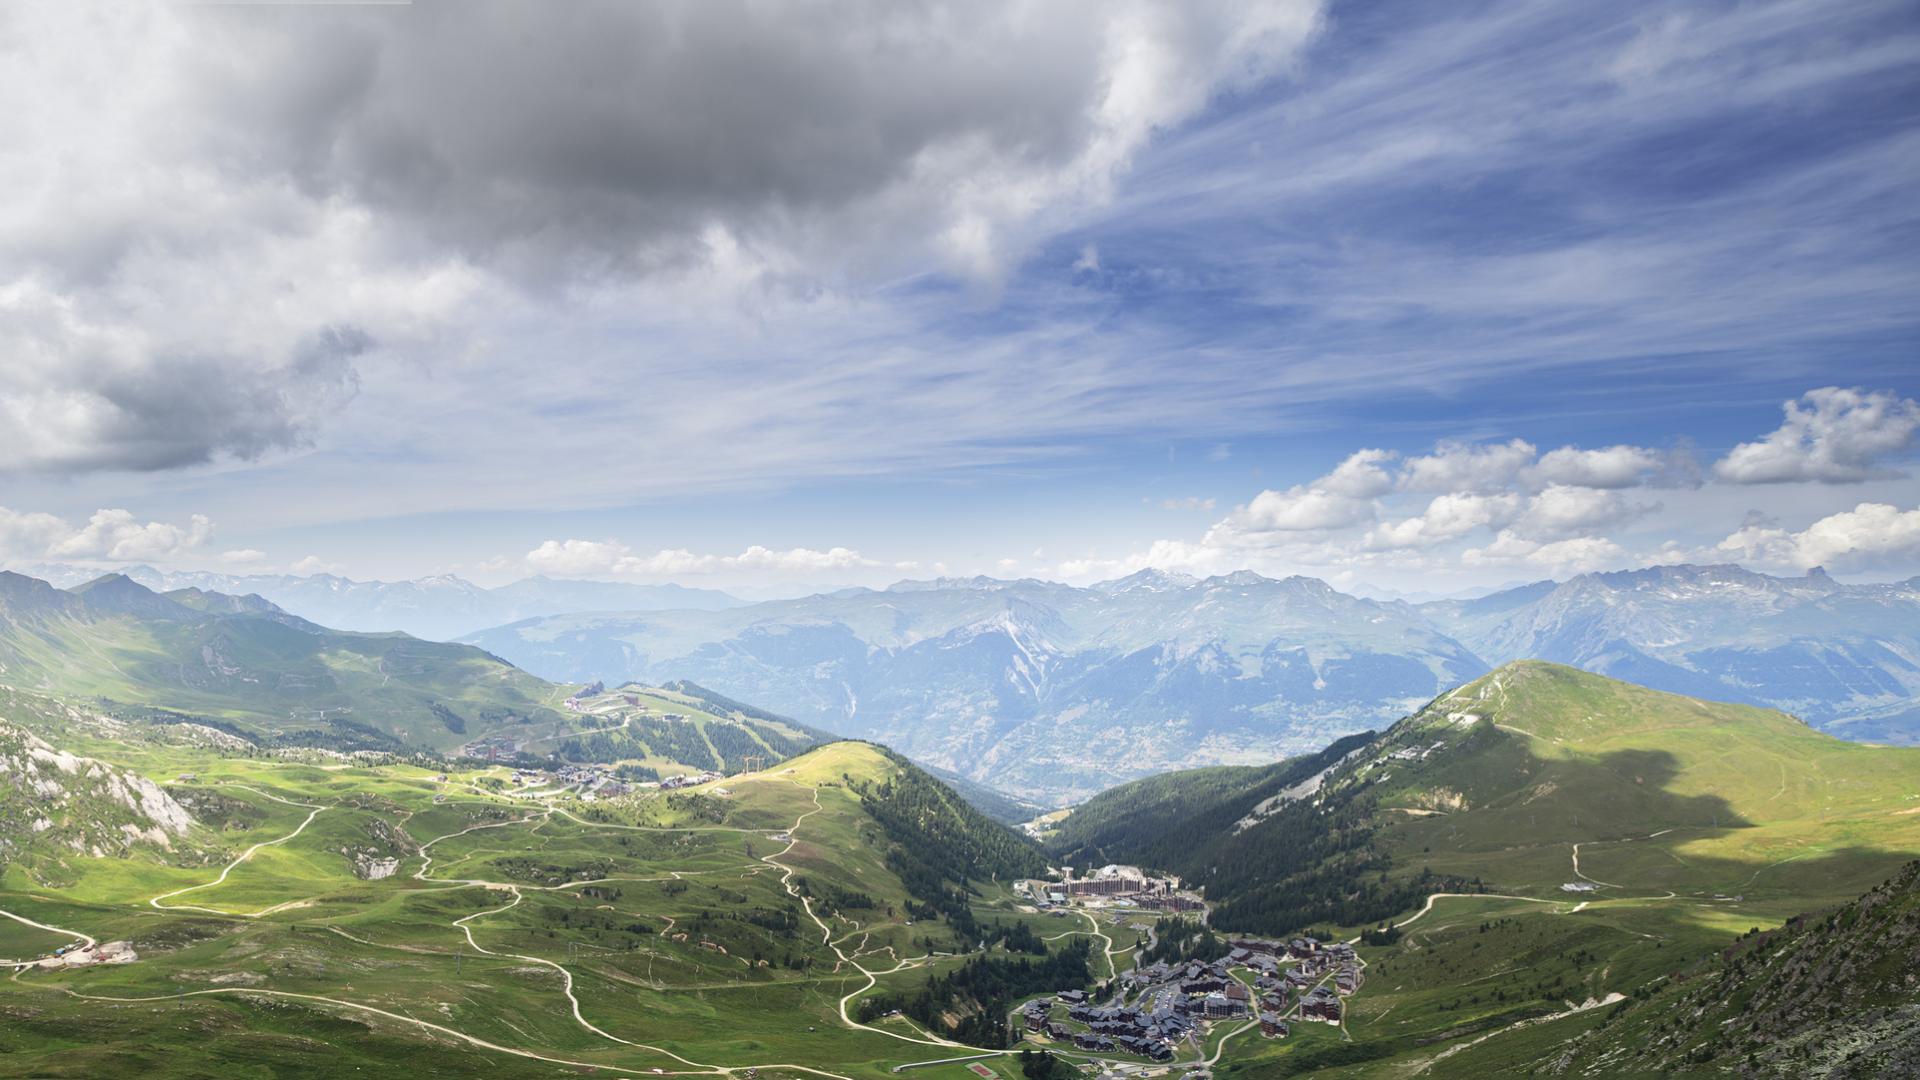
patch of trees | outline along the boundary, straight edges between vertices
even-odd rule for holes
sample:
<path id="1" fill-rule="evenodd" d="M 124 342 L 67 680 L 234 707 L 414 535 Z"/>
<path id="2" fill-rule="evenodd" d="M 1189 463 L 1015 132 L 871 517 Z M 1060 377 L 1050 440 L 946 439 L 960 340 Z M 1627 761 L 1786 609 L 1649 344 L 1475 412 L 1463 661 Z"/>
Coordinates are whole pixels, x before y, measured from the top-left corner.
<path id="1" fill-rule="evenodd" d="M 696 722 L 682 719 L 671 720 L 647 717 L 636 717 L 629 728 L 653 750 L 655 756 L 666 758 L 700 770 L 718 770 L 720 766 Z"/>
<path id="2" fill-rule="evenodd" d="M 343 717 L 329 717 L 326 721 L 329 729 L 308 729 L 282 733 L 267 740 L 265 745 L 276 748 L 304 747 L 331 750 L 343 753 L 374 751 L 402 754 L 410 752 L 411 748 L 402 740 L 373 726 Z"/>
<path id="3" fill-rule="evenodd" d="M 1010 952 L 1025 953 L 1038 956 L 1047 954 L 1047 947 L 1040 937 L 1026 922 L 1004 922 L 989 924 L 981 941 L 988 946 L 996 944 L 1002 945 Z"/>
<path id="4" fill-rule="evenodd" d="M 589 881 L 612 876 L 617 864 L 612 859 L 598 859 L 576 864 L 559 864 L 542 862 L 525 856 L 509 856 L 498 859 L 496 864 L 502 873 L 512 879 L 547 884 L 563 884 L 575 881 Z"/>
<path id="5" fill-rule="evenodd" d="M 979 938 L 980 928 L 970 912 L 970 900 L 976 893 L 970 882 L 1036 876 L 1045 872 L 1046 862 L 1038 848 L 1013 831 L 988 818 L 937 781 L 890 750 L 878 749 L 901 767 L 901 772 L 880 784 L 866 783 L 855 785 L 863 807 L 890 841 L 886 861 L 913 899 L 906 907 L 911 918 L 945 917 L 956 932 L 971 941 Z"/>
<path id="6" fill-rule="evenodd" d="M 549 709 L 538 709 L 531 712 L 497 706 L 488 706 L 480 709 L 477 715 L 484 725 L 497 726 L 506 724 L 525 725 L 537 721 L 546 721 L 558 719 L 558 714 Z"/>
<path id="7" fill-rule="evenodd" d="M 1224 956 L 1230 951 L 1230 946 L 1216 934 L 1212 928 L 1194 919 L 1180 918 L 1162 922 L 1156 931 L 1157 939 L 1155 944 L 1141 952 L 1139 962 L 1142 966 L 1161 961 L 1176 965 L 1195 960 L 1207 963 Z"/>
<path id="8" fill-rule="evenodd" d="M 1056 845 L 1065 859 L 1135 863 L 1169 870 L 1206 889 L 1216 927 L 1254 933 L 1289 934 L 1320 922 L 1337 925 L 1377 921 L 1416 904 L 1433 891 L 1484 892 L 1480 881 L 1438 876 L 1427 870 L 1412 876 L 1395 876 L 1392 857 L 1378 836 L 1376 803 L 1361 785 L 1339 785 L 1318 798 L 1286 802 L 1243 831 L 1234 827 L 1260 802 L 1329 768 L 1373 738 L 1370 733 L 1343 738 L 1319 753 L 1260 769 L 1203 769 L 1154 778 L 1097 796 L 1067 819 Z"/>
<path id="9" fill-rule="evenodd" d="M 1394 944 L 1401 938 L 1402 932 L 1399 928 L 1384 923 L 1377 928 L 1371 927 L 1362 930 L 1361 936 L 1361 943 L 1365 945 L 1376 945 L 1381 946 Z"/>
<path id="10" fill-rule="evenodd" d="M 1025 1080 L 1053 1080 L 1056 1076 L 1064 1078 L 1072 1075 L 1071 1067 L 1063 1066 L 1050 1052 L 1022 1048 L 1019 1057 L 1019 1066 Z"/>
<path id="11" fill-rule="evenodd" d="M 719 824 L 725 821 L 729 808 L 728 803 L 721 799 L 695 792 L 688 794 L 669 794 L 666 798 L 666 804 L 669 810 L 684 813 L 695 819 L 713 824 Z"/>
<path id="12" fill-rule="evenodd" d="M 794 885 L 800 895 L 820 900 L 823 906 L 833 911 L 871 910 L 878 906 L 874 898 L 866 893 L 842 888 L 829 882 L 815 883 L 805 876 L 795 878 Z"/>
<path id="13" fill-rule="evenodd" d="M 441 702 L 434 702 L 429 705 L 429 710 L 435 718 L 439 720 L 450 733 L 463 734 L 467 731 L 466 719 Z"/>
<path id="14" fill-rule="evenodd" d="M 754 725 L 754 729 L 774 752 L 784 757 L 794 756 L 816 745 L 834 740 L 833 736 L 788 718 L 719 694 L 697 684 L 684 680 L 676 680 L 665 685 L 665 689 L 696 699 L 711 707 L 710 711 L 721 716 L 737 716 L 779 725 L 804 734 L 797 739 L 765 725 Z"/>
<path id="15" fill-rule="evenodd" d="M 769 758 L 769 751 L 744 726 L 734 723 L 710 723 L 705 732 L 714 749 L 724 759 L 726 770 L 730 772 L 745 771 L 747 758 L 754 757 Z"/>
<path id="16" fill-rule="evenodd" d="M 977 956 L 950 974 L 934 976 L 918 993 L 882 995 L 863 999 L 858 1008 L 859 1019 L 867 1023 L 896 1010 L 933 1030 L 974 1046 L 1002 1048 L 1012 1041 L 1006 1018 L 1014 1002 L 1034 994 L 1087 987 L 1091 983 L 1090 942 L 1083 937 L 1040 959 Z"/>

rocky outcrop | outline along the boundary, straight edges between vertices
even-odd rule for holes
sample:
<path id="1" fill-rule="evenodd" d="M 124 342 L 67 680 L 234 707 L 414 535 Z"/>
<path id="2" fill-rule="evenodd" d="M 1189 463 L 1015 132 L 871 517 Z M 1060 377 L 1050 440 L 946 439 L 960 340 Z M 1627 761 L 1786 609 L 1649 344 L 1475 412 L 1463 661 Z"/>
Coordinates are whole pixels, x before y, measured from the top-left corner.
<path id="1" fill-rule="evenodd" d="M 0 720 L 0 861 L 14 861 L 61 852 L 97 857 L 128 854 L 141 849 L 172 853 L 194 834 L 195 820 L 185 808 L 154 781 L 131 771 L 57 748 L 33 733 Z"/>

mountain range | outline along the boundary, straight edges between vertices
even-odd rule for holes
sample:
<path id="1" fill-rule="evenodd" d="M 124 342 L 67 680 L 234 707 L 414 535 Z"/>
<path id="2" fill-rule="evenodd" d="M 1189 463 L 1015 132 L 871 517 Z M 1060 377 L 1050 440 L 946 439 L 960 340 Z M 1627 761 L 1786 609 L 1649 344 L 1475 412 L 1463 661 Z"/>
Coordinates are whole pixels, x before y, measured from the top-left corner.
<path id="1" fill-rule="evenodd" d="M 553 680 L 688 678 L 841 735 L 878 740 L 918 759 L 1016 794 L 1061 806 L 1128 777 L 1194 763 L 1268 761 L 1416 707 L 1439 691 L 1484 672 L 1487 665 L 1407 607 L 1355 598 L 1307 577 L 1272 580 L 1247 571 L 1206 580 L 1149 571 L 1087 589 L 1036 580 L 956 579 L 901 583 L 885 590 L 857 589 L 720 611 L 582 614 L 531 620 L 463 638 Z"/>
<path id="2" fill-rule="evenodd" d="M 106 575 L 63 591 L 40 579 L 0 570 L 0 676 L 9 686 L 44 694 L 164 710 L 209 719 L 269 737 L 295 735 L 310 745 L 394 749 L 406 746 L 448 750 L 499 730 L 562 722 L 562 690 L 472 646 L 420 640 L 404 634 L 339 631 L 291 614 L 257 595 L 233 596 L 190 587 L 160 594 L 123 575 Z"/>
<path id="3" fill-rule="evenodd" d="M 531 617 L 593 610 L 718 609 L 745 603 L 721 591 L 670 584 L 648 585 L 535 576 L 489 589 L 449 573 L 401 581 L 360 581 L 332 574 L 228 574 L 200 571 L 168 571 L 137 564 L 119 571 L 132 580 L 162 593 L 188 588 L 234 595 L 254 594 L 316 623 L 344 630 L 404 632 L 420 638 L 438 641 Z M 19 571 L 61 587 L 76 586 L 101 575 L 101 570 L 60 564 L 21 566 Z"/>
<path id="4" fill-rule="evenodd" d="M 1843 737 L 1901 743 L 1920 741 L 1920 582 L 1849 586 L 1816 571 L 1802 578 L 1773 577 L 1730 566 L 1672 566 L 1535 583 L 1472 599 L 1413 603 L 1355 598 L 1312 578 L 1270 579 L 1247 571 L 1203 580 L 1154 570 L 1086 588 L 1034 580 L 942 579 L 706 611 L 569 614 L 528 620 L 462 638 L 550 679 L 690 679 L 841 734 L 882 740 L 932 764 L 1021 795 L 1061 805 L 1125 779 L 1174 768 L 1269 761 L 1402 716 L 1441 690 L 1514 659 L 1545 658 L 1695 697 L 1783 708 Z"/>
<path id="5" fill-rule="evenodd" d="M 1562 662 L 1663 690 L 1706 698 L 1781 708 L 1845 738 L 1908 743 L 1920 738 L 1920 578 L 1889 584 L 1843 584 L 1817 569 L 1800 578 L 1773 577 L 1729 565 L 1681 566 L 1582 575 L 1563 583 L 1539 582 L 1476 599 L 1422 604 L 1416 609 L 1429 621 L 1491 664 L 1528 657 Z"/>

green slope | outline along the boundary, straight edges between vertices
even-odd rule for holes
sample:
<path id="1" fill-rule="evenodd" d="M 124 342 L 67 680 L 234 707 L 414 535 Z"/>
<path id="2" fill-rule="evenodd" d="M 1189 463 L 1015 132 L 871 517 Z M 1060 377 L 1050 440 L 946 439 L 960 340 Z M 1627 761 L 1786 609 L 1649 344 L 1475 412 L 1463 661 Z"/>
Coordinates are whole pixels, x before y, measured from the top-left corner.
<path id="1" fill-rule="evenodd" d="M 264 601 L 195 591 L 167 597 L 114 574 L 65 592 L 16 574 L 0 573 L 0 672 L 14 686 L 68 698 L 92 698 L 219 718 L 268 735 L 297 735 L 301 742 L 319 745 L 452 749 L 491 731 L 557 721 L 563 691 L 473 647 L 429 642 L 403 635 L 337 632 L 286 614 Z"/>
<path id="2" fill-rule="evenodd" d="M 1832 910 L 1796 917 L 1777 929 L 1747 934 L 1652 994 L 1617 1005 L 1602 1025 L 1554 1054 L 1574 1071 L 1661 1073 L 1734 1071 L 1793 1077 L 1876 1077 L 1920 1074 L 1920 862 L 1913 862 L 1857 900 Z"/>
<path id="3" fill-rule="evenodd" d="M 1063 858 L 1146 862 L 1204 884 L 1221 926 L 1279 933 L 1315 924 L 1358 925 L 1393 916 L 1448 882 L 1453 886 L 1559 898 L 1566 883 L 1590 885 L 1595 897 L 1651 893 L 1741 896 L 1753 904 L 1839 901 L 1859 892 L 1920 845 L 1920 818 L 1903 814 L 1920 788 L 1920 752 L 1841 742 L 1778 712 L 1667 695 L 1560 665 L 1518 662 L 1448 693 L 1354 751 L 1308 796 L 1259 809 L 1274 789 L 1309 777 L 1352 747 L 1259 770 L 1198 770 L 1127 786 L 1089 802 L 1063 822 L 1049 847 Z"/>
<path id="4" fill-rule="evenodd" d="M 793 1065 L 879 1080 L 898 1064 L 954 1055 L 912 1022 L 885 1016 L 859 1021 L 864 999 L 911 1000 L 961 973 L 1032 965 L 1003 947 L 962 955 L 982 931 L 1000 926 L 998 876 L 1033 870 L 1039 853 L 904 760 L 865 743 L 826 744 L 783 763 L 690 791 L 649 791 L 589 803 L 570 793 L 503 791 L 504 768 L 292 761 L 236 755 L 223 747 L 159 741 L 177 731 L 76 715 L 59 730 L 74 751 L 110 758 L 114 768 L 158 779 L 222 850 L 212 865 L 189 865 L 157 849 L 75 857 L 56 878 L 11 859 L 0 872 L 0 911 L 62 930 L 56 933 L 0 918 L 0 957 L 34 956 L 76 936 L 132 941 L 140 960 L 126 965 L 27 971 L 0 986 L 0 1076 L 91 1076 L 119 1070 L 159 1077 L 296 1073 L 306 1076 L 523 1074 L 607 1070 L 616 1075 L 751 1068 L 764 1077 L 799 1076 Z M 1003 1015 L 999 998 L 969 1004 L 974 1019 Z M 1053 950 L 1085 958 L 1083 939 L 1068 933 Z M 926 911 L 941 897 L 965 897 L 949 916 Z M 367 860 L 395 859 L 393 873 L 368 878 Z"/>

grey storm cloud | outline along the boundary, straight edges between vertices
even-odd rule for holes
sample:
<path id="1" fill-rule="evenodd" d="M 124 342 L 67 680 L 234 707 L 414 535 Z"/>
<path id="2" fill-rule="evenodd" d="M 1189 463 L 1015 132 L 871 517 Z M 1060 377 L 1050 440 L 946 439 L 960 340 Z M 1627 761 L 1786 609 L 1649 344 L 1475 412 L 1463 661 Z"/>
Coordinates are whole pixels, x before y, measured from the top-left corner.
<path id="1" fill-rule="evenodd" d="M 233 357 L 167 354 L 119 362 L 107 355 L 80 356 L 78 350 L 62 354 L 60 368 L 32 372 L 16 367 L 16 379 L 0 392 L 0 469 L 66 472 L 106 469 L 149 471 L 204 463 L 219 454 L 245 459 L 306 444 L 321 421 L 352 397 L 359 383 L 353 360 L 373 347 L 372 339 L 353 327 L 327 327 L 303 336 L 285 359 L 277 363 L 239 362 Z"/>
<path id="2" fill-rule="evenodd" d="M 1153 134 L 1196 115 L 1215 94 L 1282 71 L 1320 26 L 1320 3 L 1068 3 L 961 6 L 930 2 L 418 2 L 408 5 L 129 5 L 81 0 L 0 8 L 0 96 L 31 105 L 0 116 L 0 343 L 24 374 L 0 389 L 1 468 L 161 468 L 297 445 L 354 395 L 366 345 L 315 327 L 348 326 L 407 363 L 443 366 L 471 353 L 460 335 L 499 311 L 541 319 L 582 295 L 701 275 L 707 286 L 796 296 L 869 286 L 932 270 L 991 285 L 1047 231 L 1109 199 L 1111 186 Z"/>

